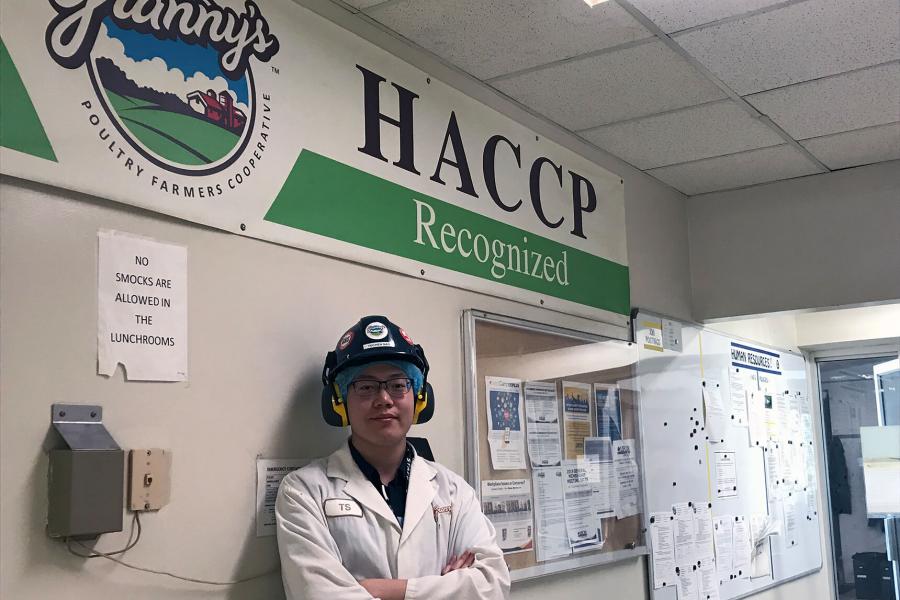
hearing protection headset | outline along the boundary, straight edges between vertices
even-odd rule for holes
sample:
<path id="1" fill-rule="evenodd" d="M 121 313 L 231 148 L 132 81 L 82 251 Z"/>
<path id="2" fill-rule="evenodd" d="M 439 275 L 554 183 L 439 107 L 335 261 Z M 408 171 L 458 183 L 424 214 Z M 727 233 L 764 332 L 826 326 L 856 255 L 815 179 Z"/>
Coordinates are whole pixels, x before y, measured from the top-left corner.
<path id="1" fill-rule="evenodd" d="M 432 418 L 434 410 L 434 395 L 431 385 L 427 383 L 429 365 L 422 347 L 414 343 L 405 331 L 385 317 L 372 315 L 362 318 L 342 335 L 333 351 L 327 353 L 322 375 L 323 388 L 321 396 L 322 417 L 330 426 L 345 427 L 349 425 L 346 403 L 335 380 L 338 373 L 349 367 L 376 362 L 393 361 L 403 361 L 412 363 L 424 374 L 421 389 L 414 390 L 415 398 L 413 424 L 425 423 Z"/>

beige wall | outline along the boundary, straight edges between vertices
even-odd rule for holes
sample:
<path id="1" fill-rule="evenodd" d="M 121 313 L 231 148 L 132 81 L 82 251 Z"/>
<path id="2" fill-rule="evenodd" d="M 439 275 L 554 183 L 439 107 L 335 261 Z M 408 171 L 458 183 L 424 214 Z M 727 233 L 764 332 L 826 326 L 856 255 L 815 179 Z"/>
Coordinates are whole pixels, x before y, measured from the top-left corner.
<path id="1" fill-rule="evenodd" d="M 57 443 L 49 423 L 49 407 L 54 402 L 102 404 L 108 428 L 122 448 L 163 447 L 173 452 L 172 503 L 159 512 L 145 515 L 142 542 L 126 556 L 133 564 L 201 578 L 221 580 L 265 572 L 278 565 L 273 538 L 255 538 L 254 513 L 255 457 L 308 457 L 325 455 L 339 443 L 345 432 L 325 427 L 318 412 L 319 378 L 323 357 L 347 325 L 365 313 L 384 313 L 394 318 L 427 347 L 439 403 L 435 420 L 419 428 L 443 463 L 462 474 L 464 454 L 460 321 L 461 310 L 473 307 L 578 329 L 592 328 L 591 322 L 205 228 L 105 201 L 3 177 L 0 187 L 0 446 L 2 465 L 0 488 L 0 598 L 42 600 L 49 597 L 156 599 L 230 598 L 282 598 L 280 581 L 276 574 L 236 587 L 214 589 L 133 571 L 98 558 L 86 561 L 68 555 L 62 544 L 45 536 L 47 449 Z M 96 375 L 97 295 L 97 230 L 105 227 L 188 246 L 189 349 L 188 383 L 124 382 L 121 370 L 111 379 Z M 578 574 L 545 579 L 516 588 L 515 597 L 525 599 L 561 594 L 572 599 L 593 598 L 598 587 L 624 598 L 642 598 L 645 583 L 643 559 Z M 104 535 L 97 549 L 112 550 L 124 545 L 126 533 Z M 655 280 L 653 272 L 640 272 L 634 278 Z M 665 202 L 681 202 L 675 194 Z"/>
<path id="2" fill-rule="evenodd" d="M 229 579 L 267 571 L 278 565 L 273 539 L 254 537 L 255 457 L 307 457 L 323 455 L 340 443 L 344 433 L 322 426 L 317 403 L 322 356 L 349 323 L 365 313 L 387 313 L 427 346 L 439 403 L 435 420 L 415 432 L 429 438 L 440 461 L 460 473 L 464 466 L 464 425 L 459 317 L 462 310 L 473 307 L 578 329 L 591 328 L 591 323 L 526 306 L 220 232 L 81 195 L 5 178 L 0 183 L 0 510 L 0 597 L 26 600 L 51 598 L 212 599 L 283 598 L 277 574 L 234 587 L 211 588 L 132 571 L 99 559 L 86 561 L 68 555 L 61 544 L 45 537 L 47 449 L 56 443 L 49 426 L 49 406 L 55 402 L 103 404 L 108 427 L 123 448 L 156 446 L 170 449 L 174 454 L 172 503 L 160 512 L 146 515 L 142 542 L 126 556 L 134 564 L 207 579 Z M 96 376 L 96 231 L 103 227 L 187 245 L 189 256 L 190 381 L 183 383 L 138 383 Z M 634 170 L 390 35 L 350 18 L 328 1 L 308 0 L 307 5 L 445 81 L 625 178 L 627 231 L 633 305 L 685 320 L 693 316 L 685 197 Z M 640 559 L 515 585 L 513 599 L 647 599 L 645 560 Z M 756 596 L 762 600 L 830 598 L 830 574 L 827 569 Z M 782 328 L 761 330 L 751 326 L 741 333 L 750 339 L 785 334 Z M 115 549 L 123 546 L 126 534 L 104 535 L 98 549 Z"/>
<path id="3" fill-rule="evenodd" d="M 694 318 L 699 321 L 797 310 L 900 301 L 900 182 L 900 160 L 736 190 L 692 197 L 688 202 L 690 247 Z"/>
<path id="4" fill-rule="evenodd" d="M 829 345 L 868 342 L 879 342 L 896 345 L 900 337 L 900 303 L 803 313 L 795 315 L 797 339 L 796 345 L 807 348 Z"/>
<path id="5" fill-rule="evenodd" d="M 279 576 L 271 575 L 236 587 L 212 588 L 132 571 L 101 559 L 85 560 L 69 556 L 62 545 L 45 537 L 47 449 L 57 442 L 49 431 L 49 406 L 55 402 L 102 404 L 106 424 L 122 448 L 163 447 L 174 453 L 172 503 L 158 513 L 145 515 L 142 542 L 126 556 L 134 564 L 205 579 L 224 580 L 270 571 L 278 562 L 273 538 L 255 538 L 255 457 L 308 457 L 326 455 L 346 434 L 323 426 L 317 405 L 322 358 L 346 326 L 363 314 L 386 313 L 427 346 L 439 403 L 435 420 L 416 433 L 428 437 L 440 462 L 462 474 L 464 460 L 460 312 L 473 307 L 578 329 L 593 329 L 591 322 L 216 231 L 93 198 L 4 177 L 0 186 L 0 438 L 0 574 L 0 597 L 28 600 L 62 596 L 83 600 L 101 597 L 138 599 L 277 599 L 283 597 Z M 96 375 L 96 232 L 105 227 L 188 246 L 189 290 L 189 382 L 176 384 L 125 382 L 120 371 L 111 380 Z M 685 197 L 572 136 L 403 42 L 351 19 L 331 3 L 312 1 L 314 8 L 439 78 L 625 178 L 626 220 L 633 304 L 684 319 L 691 317 Z M 645 560 L 641 559 L 592 570 L 546 578 L 515 587 L 514 598 L 594 598 L 598 588 L 628 600 L 646 598 Z M 110 550 L 124 546 L 125 533 L 104 535 L 97 549 Z"/>

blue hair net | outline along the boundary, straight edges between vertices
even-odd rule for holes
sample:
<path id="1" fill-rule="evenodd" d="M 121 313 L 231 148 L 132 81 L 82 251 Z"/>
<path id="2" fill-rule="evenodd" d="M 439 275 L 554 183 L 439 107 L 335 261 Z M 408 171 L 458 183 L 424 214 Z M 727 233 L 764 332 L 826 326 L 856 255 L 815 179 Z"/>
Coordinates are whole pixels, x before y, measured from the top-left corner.
<path id="1" fill-rule="evenodd" d="M 410 362 L 393 360 L 385 361 L 377 361 L 348 367 L 337 374 L 335 380 L 340 390 L 341 398 L 346 400 L 348 396 L 348 389 L 351 382 L 352 382 L 367 369 L 376 364 L 385 364 L 395 367 L 403 372 L 412 382 L 412 389 L 415 394 L 422 388 L 423 382 L 423 375 L 419 368 Z"/>

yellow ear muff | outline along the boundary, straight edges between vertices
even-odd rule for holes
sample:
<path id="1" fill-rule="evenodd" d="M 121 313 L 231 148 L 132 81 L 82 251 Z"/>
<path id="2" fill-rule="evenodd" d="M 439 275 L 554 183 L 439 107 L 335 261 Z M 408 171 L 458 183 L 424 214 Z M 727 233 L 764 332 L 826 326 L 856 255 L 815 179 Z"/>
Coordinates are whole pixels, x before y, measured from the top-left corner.
<path id="1" fill-rule="evenodd" d="M 423 410 L 427 407 L 428 401 L 428 397 L 423 385 L 423 387 L 417 394 L 415 402 L 413 423 L 416 424 L 418 423 L 419 417 Z"/>
<path id="2" fill-rule="evenodd" d="M 332 408 L 335 414 L 339 416 L 341 420 L 341 426 L 345 427 L 349 425 L 349 421 L 346 408 L 346 405 L 341 397 L 339 386 L 335 383 L 333 384 L 334 392 L 332 396 Z"/>

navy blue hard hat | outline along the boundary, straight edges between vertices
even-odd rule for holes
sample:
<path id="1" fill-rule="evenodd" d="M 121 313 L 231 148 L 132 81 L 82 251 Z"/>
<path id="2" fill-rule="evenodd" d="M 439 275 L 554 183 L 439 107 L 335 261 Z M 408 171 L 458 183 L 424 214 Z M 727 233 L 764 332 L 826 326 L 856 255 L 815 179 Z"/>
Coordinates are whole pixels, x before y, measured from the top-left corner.
<path id="1" fill-rule="evenodd" d="M 349 424 L 346 411 L 345 399 L 341 397 L 340 389 L 335 381 L 337 374 L 349 367 L 376 362 L 403 361 L 413 364 L 422 372 L 424 382 L 420 390 L 414 390 L 416 397 L 413 423 L 424 423 L 431 418 L 434 408 L 433 392 L 427 381 L 429 367 L 423 348 L 414 342 L 404 330 L 384 316 L 371 315 L 362 318 L 342 335 L 333 351 L 327 353 L 322 375 L 323 388 L 322 397 L 322 414 L 328 424 L 341 427 Z"/>

